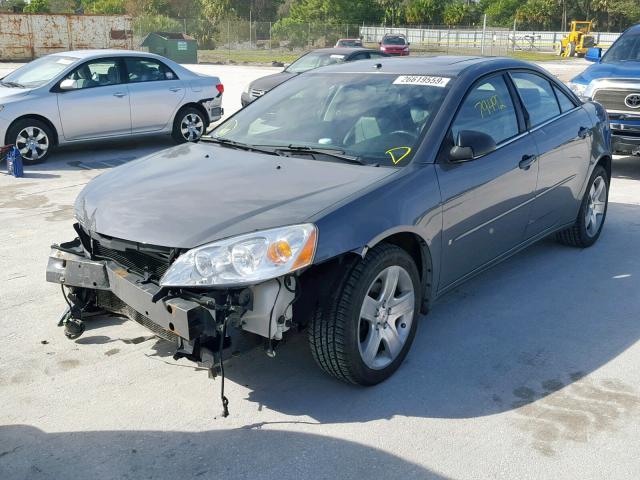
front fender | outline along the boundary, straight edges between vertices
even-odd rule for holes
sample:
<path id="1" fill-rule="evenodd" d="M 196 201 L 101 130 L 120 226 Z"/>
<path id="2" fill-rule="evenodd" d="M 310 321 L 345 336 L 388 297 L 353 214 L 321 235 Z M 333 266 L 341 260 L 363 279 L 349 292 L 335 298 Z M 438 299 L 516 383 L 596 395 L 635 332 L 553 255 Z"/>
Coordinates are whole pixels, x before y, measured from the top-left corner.
<path id="1" fill-rule="evenodd" d="M 400 233 L 409 233 L 417 235 L 422 241 L 431 255 L 433 286 L 436 292 L 440 269 L 442 218 L 442 212 L 440 192 L 433 164 L 411 165 L 398 175 L 392 175 L 389 179 L 355 198 L 347 199 L 316 215 L 310 219 L 318 226 L 319 234 L 315 263 L 321 263 L 349 252 L 354 252 L 362 256 L 372 247 L 393 235 Z"/>

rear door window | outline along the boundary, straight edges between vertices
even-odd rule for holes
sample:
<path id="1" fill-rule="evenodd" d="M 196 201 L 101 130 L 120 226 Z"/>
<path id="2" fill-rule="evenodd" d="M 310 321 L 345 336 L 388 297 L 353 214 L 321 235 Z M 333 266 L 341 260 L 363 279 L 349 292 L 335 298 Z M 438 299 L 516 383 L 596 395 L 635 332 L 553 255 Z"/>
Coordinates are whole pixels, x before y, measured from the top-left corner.
<path id="1" fill-rule="evenodd" d="M 509 90 L 502 75 L 497 75 L 484 80 L 471 89 L 464 101 L 452 125 L 452 133 L 454 142 L 460 131 L 467 130 L 482 132 L 491 136 L 497 145 L 519 134 L 517 115 Z"/>
<path id="2" fill-rule="evenodd" d="M 125 60 L 128 76 L 128 82 L 133 83 L 168 80 L 175 80 L 177 77 L 174 72 L 161 62 L 148 58 L 140 58 L 126 57 Z"/>
<path id="3" fill-rule="evenodd" d="M 559 103 L 562 114 L 573 109 L 576 107 L 572 100 L 563 92 L 559 88 L 554 85 L 553 88 Z"/>
<path id="4" fill-rule="evenodd" d="M 532 128 L 541 124 L 559 115 L 560 113 L 560 107 L 549 81 L 535 74 L 519 72 L 513 72 L 511 76 L 529 117 L 529 126 Z"/>

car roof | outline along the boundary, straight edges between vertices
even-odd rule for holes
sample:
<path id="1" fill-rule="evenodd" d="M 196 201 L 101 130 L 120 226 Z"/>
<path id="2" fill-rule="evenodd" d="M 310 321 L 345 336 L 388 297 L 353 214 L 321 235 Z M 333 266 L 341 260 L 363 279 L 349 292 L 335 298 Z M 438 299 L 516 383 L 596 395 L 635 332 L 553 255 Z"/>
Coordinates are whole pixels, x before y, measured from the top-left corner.
<path id="1" fill-rule="evenodd" d="M 366 52 L 373 51 L 378 52 L 378 50 L 368 48 L 358 47 L 339 47 L 335 48 L 329 48 L 317 49 L 308 53 L 332 54 L 337 54 L 346 55 L 357 52 L 362 52 L 362 51 Z"/>
<path id="2" fill-rule="evenodd" d="M 81 59 L 99 58 L 105 56 L 141 56 L 153 58 L 160 58 L 160 56 L 146 52 L 120 49 L 89 49 L 85 50 L 79 50 L 60 52 L 53 53 L 52 56 L 60 56 L 71 57 Z"/>
<path id="3" fill-rule="evenodd" d="M 319 73 L 331 71 L 355 73 L 371 73 L 374 67 L 377 72 L 383 73 L 417 75 L 427 75 L 453 77 L 457 77 L 464 71 L 473 67 L 477 69 L 479 74 L 506 68 L 525 68 L 542 71 L 539 67 L 530 63 L 510 58 L 502 57 L 456 56 L 436 56 L 434 57 L 418 57 L 408 58 L 386 57 L 378 59 L 336 64 L 319 68 L 308 73 Z"/>

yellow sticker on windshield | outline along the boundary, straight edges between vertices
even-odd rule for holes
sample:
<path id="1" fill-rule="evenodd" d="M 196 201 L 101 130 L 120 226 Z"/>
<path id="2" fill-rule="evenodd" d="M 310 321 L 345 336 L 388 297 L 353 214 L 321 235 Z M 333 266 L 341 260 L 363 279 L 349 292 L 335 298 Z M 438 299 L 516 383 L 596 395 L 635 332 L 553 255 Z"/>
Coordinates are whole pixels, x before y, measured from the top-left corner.
<path id="1" fill-rule="evenodd" d="M 411 153 L 412 149 L 413 148 L 404 146 L 402 147 L 397 147 L 390 149 L 385 152 L 387 154 L 391 157 L 393 164 L 397 164 L 405 158 Z"/>

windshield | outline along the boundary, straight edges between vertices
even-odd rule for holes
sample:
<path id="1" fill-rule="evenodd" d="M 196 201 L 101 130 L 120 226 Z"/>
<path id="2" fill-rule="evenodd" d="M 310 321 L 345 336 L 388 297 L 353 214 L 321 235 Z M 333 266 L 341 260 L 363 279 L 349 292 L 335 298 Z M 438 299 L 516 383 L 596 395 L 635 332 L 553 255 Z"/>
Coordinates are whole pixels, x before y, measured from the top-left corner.
<path id="1" fill-rule="evenodd" d="M 401 37 L 385 37 L 382 43 L 386 45 L 405 45 L 405 39 Z"/>
<path id="2" fill-rule="evenodd" d="M 605 54 L 602 59 L 602 63 L 611 63 L 625 61 L 640 61 L 640 32 L 631 32 L 623 35 L 617 40 Z"/>
<path id="3" fill-rule="evenodd" d="M 19 68 L 6 76 L 2 80 L 3 85 L 9 84 L 12 86 L 27 88 L 36 88 L 45 84 L 54 79 L 68 67 L 79 59 L 76 58 L 56 55 L 54 56 L 48 56 L 37 59 Z"/>
<path id="4" fill-rule="evenodd" d="M 350 156 L 365 164 L 403 167 L 409 163 L 423 133 L 427 130 L 447 91 L 448 78 L 374 73 L 360 73 L 312 72 L 291 80 L 276 88 L 257 102 L 251 104 L 212 132 L 212 137 L 221 141 L 271 148 L 307 148 L 334 152 Z M 328 155 L 300 155 L 304 158 L 337 161 Z"/>
<path id="5" fill-rule="evenodd" d="M 301 73 L 320 67 L 337 63 L 341 63 L 345 61 L 345 55 L 341 54 L 319 53 L 314 53 L 312 52 L 298 59 L 287 68 L 286 71 L 294 73 Z"/>

